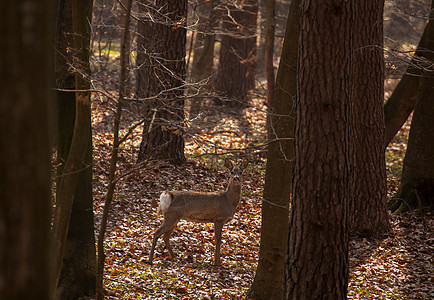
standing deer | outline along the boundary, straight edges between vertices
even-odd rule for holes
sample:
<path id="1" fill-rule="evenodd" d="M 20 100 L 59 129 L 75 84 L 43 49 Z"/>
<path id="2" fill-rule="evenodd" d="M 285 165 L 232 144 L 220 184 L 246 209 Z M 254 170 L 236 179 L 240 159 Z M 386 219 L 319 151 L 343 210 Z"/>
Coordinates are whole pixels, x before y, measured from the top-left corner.
<path id="1" fill-rule="evenodd" d="M 215 254 L 214 265 L 220 265 L 220 255 L 221 237 L 223 225 L 232 219 L 240 200 L 241 194 L 242 173 L 249 163 L 245 161 L 239 166 L 234 166 L 230 160 L 226 157 L 225 165 L 230 171 L 230 177 L 227 189 L 223 192 L 205 192 L 183 191 L 175 191 L 163 192 L 160 196 L 160 202 L 157 212 L 157 217 L 161 212 L 164 217 L 164 222 L 156 231 L 153 238 L 151 250 L 148 263 L 152 264 L 154 255 L 154 251 L 158 238 L 162 235 L 167 249 L 172 259 L 175 256 L 168 239 L 178 223 L 182 219 L 198 223 L 214 223 L 215 241 Z"/>

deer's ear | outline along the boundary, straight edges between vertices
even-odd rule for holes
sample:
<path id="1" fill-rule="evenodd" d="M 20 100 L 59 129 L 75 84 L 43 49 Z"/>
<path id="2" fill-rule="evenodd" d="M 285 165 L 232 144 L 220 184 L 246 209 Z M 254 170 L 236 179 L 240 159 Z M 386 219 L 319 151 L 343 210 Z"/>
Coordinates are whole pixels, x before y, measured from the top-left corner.
<path id="1" fill-rule="evenodd" d="M 247 160 L 244 160 L 240 166 L 240 169 L 243 170 L 246 168 L 247 168 L 247 167 L 249 163 Z"/>
<path id="2" fill-rule="evenodd" d="M 232 170 L 233 166 L 233 165 L 230 159 L 228 158 L 226 158 L 224 163 L 225 167 L 226 167 L 231 170 Z"/>

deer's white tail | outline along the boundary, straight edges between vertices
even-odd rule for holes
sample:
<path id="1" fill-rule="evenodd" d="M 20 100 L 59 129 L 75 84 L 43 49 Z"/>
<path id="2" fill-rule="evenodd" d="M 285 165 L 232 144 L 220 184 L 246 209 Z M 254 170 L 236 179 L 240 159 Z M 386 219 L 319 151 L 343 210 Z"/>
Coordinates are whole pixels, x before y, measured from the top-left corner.
<path id="1" fill-rule="evenodd" d="M 160 202 L 157 211 L 157 216 L 158 216 L 166 212 L 170 205 L 172 201 L 172 196 L 170 193 L 164 192 L 160 195 Z"/>

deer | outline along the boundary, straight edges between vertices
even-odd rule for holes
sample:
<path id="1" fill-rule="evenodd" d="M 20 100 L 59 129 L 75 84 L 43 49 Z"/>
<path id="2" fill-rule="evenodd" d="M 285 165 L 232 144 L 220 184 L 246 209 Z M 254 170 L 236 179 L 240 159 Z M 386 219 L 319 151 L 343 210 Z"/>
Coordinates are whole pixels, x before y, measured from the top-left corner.
<path id="1" fill-rule="evenodd" d="M 238 166 L 234 166 L 230 159 L 226 158 L 224 164 L 226 168 L 230 171 L 230 175 L 226 191 L 216 192 L 178 191 L 165 191 L 160 196 L 160 202 L 157 211 L 157 217 L 161 214 L 165 217 L 161 226 L 155 232 L 153 237 L 151 249 L 148 262 L 152 265 L 156 243 L 159 237 L 163 235 L 163 240 L 172 260 L 175 256 L 169 241 L 170 236 L 177 224 L 181 219 L 197 223 L 214 223 L 215 246 L 214 265 L 219 267 L 220 263 L 220 256 L 221 238 L 223 226 L 233 218 L 241 197 L 241 190 L 243 171 L 248 166 L 248 161 L 244 161 Z"/>

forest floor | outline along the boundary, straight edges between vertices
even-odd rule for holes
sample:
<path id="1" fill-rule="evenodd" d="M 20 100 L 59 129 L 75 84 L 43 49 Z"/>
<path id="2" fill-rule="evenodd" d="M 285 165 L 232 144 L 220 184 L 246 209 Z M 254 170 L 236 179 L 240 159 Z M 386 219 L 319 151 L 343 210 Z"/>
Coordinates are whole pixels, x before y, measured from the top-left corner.
<path id="1" fill-rule="evenodd" d="M 264 148 L 250 146 L 265 143 L 265 115 L 262 95 L 256 95 L 251 106 L 240 113 L 229 112 L 220 108 L 207 107 L 201 121 L 190 123 L 196 135 L 186 138 L 185 153 L 189 163 L 176 166 L 161 162 L 148 162 L 144 166 L 133 171 L 141 138 L 141 128 L 137 127 L 121 147 L 118 175 L 127 174 L 118 183 L 107 230 L 105 247 L 106 257 L 104 285 L 107 293 L 107 299 L 243 299 L 254 278 L 260 242 L 261 206 L 265 169 Z M 391 230 L 388 235 L 378 238 L 359 238 L 351 240 L 349 258 L 350 266 L 348 299 L 434 299 L 434 218 L 431 212 L 410 212 L 402 215 L 390 215 Z M 162 222 L 162 217 L 156 217 L 156 210 L 152 205 L 153 200 L 158 200 L 160 193 L 166 190 L 178 190 L 214 191 L 225 189 L 226 173 L 218 156 L 214 152 L 221 152 L 217 147 L 238 148 L 251 147 L 250 155 L 251 161 L 244 184 L 241 203 L 232 222 L 224 226 L 222 244 L 222 267 L 213 267 L 214 237 L 212 224 L 197 224 L 181 221 L 170 238 L 177 257 L 171 261 L 161 239 L 157 245 L 153 266 L 147 264 L 153 233 Z M 95 210 L 97 235 L 108 182 L 107 178 L 112 138 L 113 114 L 108 102 L 95 98 L 93 102 L 94 188 Z M 402 162 L 405 152 L 409 125 L 407 123 L 388 148 L 386 153 L 389 197 L 395 192 L 399 184 Z M 140 118 L 127 112 L 123 114 L 122 135 Z"/>

